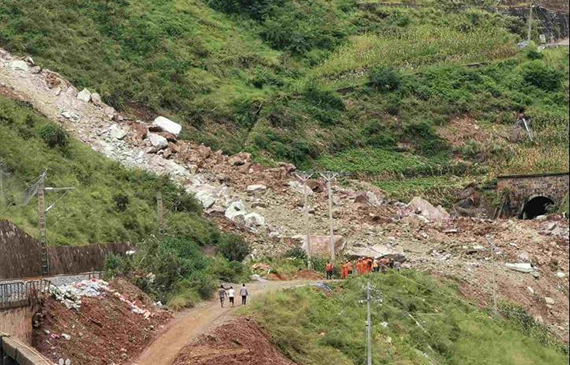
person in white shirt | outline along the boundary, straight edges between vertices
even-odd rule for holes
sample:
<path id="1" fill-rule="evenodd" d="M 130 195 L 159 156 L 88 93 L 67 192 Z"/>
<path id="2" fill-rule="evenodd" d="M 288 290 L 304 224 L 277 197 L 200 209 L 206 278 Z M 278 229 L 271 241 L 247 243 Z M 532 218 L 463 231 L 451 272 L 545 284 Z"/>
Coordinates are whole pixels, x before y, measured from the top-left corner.
<path id="1" fill-rule="evenodd" d="M 235 292 L 233 288 L 233 286 L 232 285 L 228 291 L 228 296 L 231 307 L 234 307 L 234 302 Z"/>
<path id="2" fill-rule="evenodd" d="M 247 296 L 249 295 L 247 287 L 246 287 L 244 283 L 242 287 L 240 290 L 240 294 L 242 298 L 242 305 L 246 305 L 247 300 Z"/>

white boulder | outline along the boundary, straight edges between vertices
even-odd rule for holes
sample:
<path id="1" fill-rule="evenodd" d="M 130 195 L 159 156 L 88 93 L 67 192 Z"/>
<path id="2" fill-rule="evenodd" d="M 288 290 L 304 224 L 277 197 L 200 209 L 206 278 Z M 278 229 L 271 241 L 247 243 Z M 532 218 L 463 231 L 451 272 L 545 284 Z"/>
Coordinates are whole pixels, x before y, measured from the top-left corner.
<path id="1" fill-rule="evenodd" d="M 111 137 L 118 140 L 121 140 L 128 134 L 116 124 L 113 124 L 110 128 L 110 133 Z"/>
<path id="2" fill-rule="evenodd" d="M 89 102 L 91 99 L 91 94 L 89 90 L 85 88 L 82 91 L 77 94 L 77 98 L 85 102 Z"/>
<path id="3" fill-rule="evenodd" d="M 505 263 L 506 267 L 512 270 L 525 273 L 530 273 L 534 271 L 530 263 Z"/>
<path id="4" fill-rule="evenodd" d="M 407 206 L 414 212 L 433 222 L 446 220 L 450 218 L 449 214 L 443 207 L 439 206 L 436 209 L 431 203 L 424 199 L 419 197 L 414 197 Z"/>
<path id="5" fill-rule="evenodd" d="M 180 134 L 182 127 L 180 124 L 176 123 L 169 119 L 161 116 L 159 116 L 153 121 L 152 126 L 155 127 L 159 127 L 162 131 L 173 134 L 177 137 Z"/>
<path id="6" fill-rule="evenodd" d="M 11 66 L 13 70 L 26 72 L 29 70 L 29 66 L 28 65 L 25 61 L 21 60 L 15 60 L 10 63 L 10 67 Z"/>
<path id="7" fill-rule="evenodd" d="M 159 149 L 163 149 L 167 147 L 168 147 L 168 142 L 166 138 L 161 136 L 157 134 L 152 133 L 150 134 L 149 135 L 149 139 L 153 147 L 155 147 Z"/>
<path id="8" fill-rule="evenodd" d="M 265 218 L 259 214 L 257 213 L 252 212 L 252 213 L 247 214 L 244 216 L 244 220 L 247 226 L 249 227 L 260 226 L 264 226 L 265 224 Z"/>
<path id="9" fill-rule="evenodd" d="M 225 212 L 225 217 L 233 221 L 237 219 L 239 216 L 244 217 L 246 213 L 244 204 L 240 201 L 236 201 L 231 203 L 228 207 Z"/>
<path id="10" fill-rule="evenodd" d="M 251 185 L 247 186 L 246 191 L 250 194 L 252 194 L 260 192 L 264 192 L 268 189 L 267 188 L 265 185 L 259 184 L 253 184 L 255 185 Z"/>
<path id="11" fill-rule="evenodd" d="M 210 192 L 204 191 L 199 191 L 195 196 L 197 200 L 201 203 L 204 209 L 208 209 L 212 207 L 215 203 L 216 201 L 215 199 Z"/>
<path id="12" fill-rule="evenodd" d="M 97 93 L 92 93 L 91 96 L 91 101 L 94 105 L 98 106 L 102 106 L 103 103 L 102 102 L 101 96 Z"/>

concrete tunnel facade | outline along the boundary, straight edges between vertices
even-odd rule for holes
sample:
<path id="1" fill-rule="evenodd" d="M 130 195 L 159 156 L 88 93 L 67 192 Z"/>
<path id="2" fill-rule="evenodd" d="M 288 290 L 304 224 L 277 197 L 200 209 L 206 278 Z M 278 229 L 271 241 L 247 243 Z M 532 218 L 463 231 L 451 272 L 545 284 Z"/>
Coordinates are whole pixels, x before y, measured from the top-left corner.
<path id="1" fill-rule="evenodd" d="M 557 173 L 526 175 L 519 175 L 499 176 L 497 179 L 497 192 L 499 196 L 503 198 L 503 202 L 500 217 L 517 217 L 523 219 L 531 219 L 537 216 L 558 210 L 563 202 L 565 197 L 569 190 L 569 172 Z"/>

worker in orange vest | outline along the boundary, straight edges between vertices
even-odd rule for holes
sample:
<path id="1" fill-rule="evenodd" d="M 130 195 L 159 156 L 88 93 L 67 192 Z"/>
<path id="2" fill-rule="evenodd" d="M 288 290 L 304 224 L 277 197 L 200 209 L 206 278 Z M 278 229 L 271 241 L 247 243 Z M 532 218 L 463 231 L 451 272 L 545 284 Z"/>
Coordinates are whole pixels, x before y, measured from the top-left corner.
<path id="1" fill-rule="evenodd" d="M 328 280 L 332 279 L 333 271 L 334 271 L 334 267 L 333 263 L 329 261 L 326 265 L 326 276 L 327 280 Z"/>
<path id="2" fill-rule="evenodd" d="M 351 261 L 348 261 L 346 265 L 347 275 L 347 277 L 353 274 L 353 265 Z"/>

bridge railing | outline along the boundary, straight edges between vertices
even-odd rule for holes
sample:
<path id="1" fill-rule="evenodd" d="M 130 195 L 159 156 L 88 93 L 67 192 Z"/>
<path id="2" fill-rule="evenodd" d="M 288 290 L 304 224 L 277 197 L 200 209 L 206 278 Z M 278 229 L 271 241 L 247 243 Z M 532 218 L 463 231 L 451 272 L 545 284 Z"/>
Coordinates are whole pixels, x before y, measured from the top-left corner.
<path id="1" fill-rule="evenodd" d="M 16 308 L 38 304 L 42 297 L 48 293 L 51 284 L 49 280 L 41 279 L 39 280 L 10 282 L 0 283 L 0 309 Z"/>

